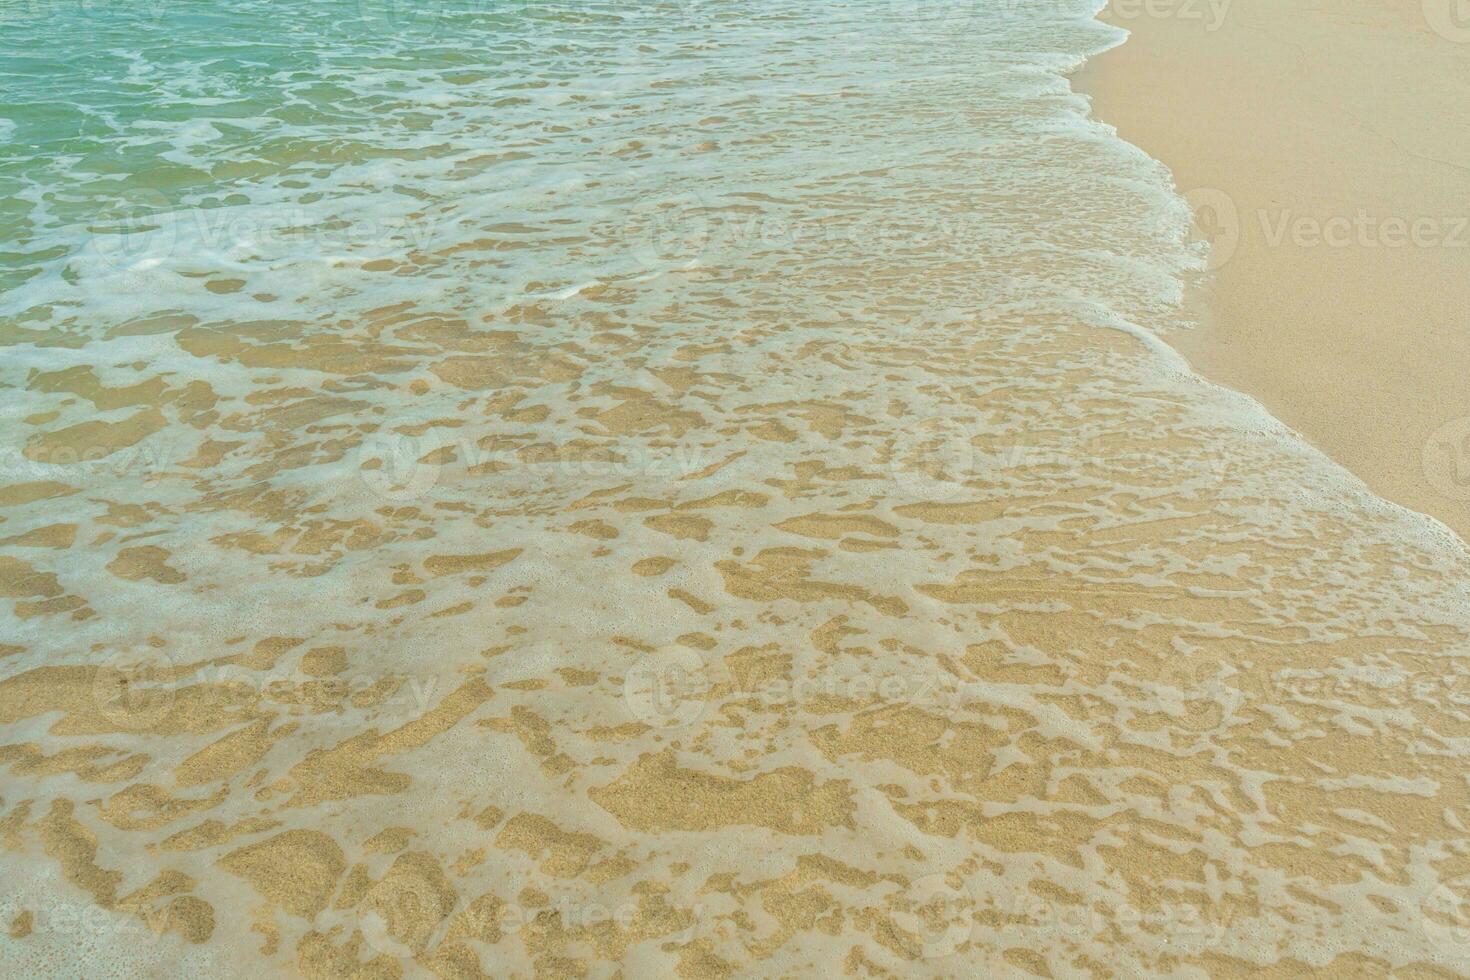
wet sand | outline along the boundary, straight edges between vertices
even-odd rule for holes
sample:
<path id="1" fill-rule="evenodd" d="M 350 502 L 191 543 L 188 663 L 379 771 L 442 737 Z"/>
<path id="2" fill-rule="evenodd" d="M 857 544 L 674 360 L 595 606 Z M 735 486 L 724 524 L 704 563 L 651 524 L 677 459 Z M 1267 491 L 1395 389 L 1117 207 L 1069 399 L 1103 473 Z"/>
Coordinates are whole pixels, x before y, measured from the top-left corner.
<path id="1" fill-rule="evenodd" d="M 204 77 L 240 102 L 287 99 L 317 110 L 193 145 L 198 175 L 253 168 L 152 231 L 78 237 L 43 208 L 25 226 L 66 257 L 36 260 L 0 329 L 6 480 L 0 482 L 0 976 L 375 978 L 1309 976 L 1436 978 L 1469 972 L 1470 559 L 1418 514 L 1387 504 L 1240 394 L 1202 381 L 1157 336 L 1178 318 L 1188 219 L 1158 164 L 1091 121 L 1061 71 L 1115 40 L 1081 4 L 1069 20 L 1037 4 L 988 33 L 944 15 L 913 25 L 910 6 L 737 3 L 564 10 L 486 30 L 476 12 L 443 28 L 447 52 L 401 30 L 364 42 L 339 6 L 275 2 L 218 10 L 241 36 L 297 37 L 312 70 L 218 71 L 219 21 L 150 21 L 105 99 L 133 92 L 133 64 L 150 64 L 154 99 L 190 99 Z M 60 49 L 62 19 L 25 25 L 35 50 Z M 33 168 L 34 201 L 68 188 L 47 163 Z M 96 153 L 136 150 L 132 125 L 107 132 Z M 262 243 L 260 220 L 311 229 Z M 719 177 L 690 194 L 691 171 Z"/>
<path id="2" fill-rule="evenodd" d="M 1470 128 L 1457 124 L 1470 101 L 1470 33 L 1434 2 L 1235 0 L 1223 6 L 1160 2 L 1149 17 L 1140 4 L 1115 4 L 1102 18 L 1133 32 L 1128 42 L 1093 60 L 1073 79 L 1076 88 L 1093 96 L 1095 116 L 1116 126 L 1120 135 L 1166 164 L 1216 240 L 1202 326 L 1167 338 L 1208 378 L 1251 395 L 1387 499 L 1438 518 L 1464 538 L 1470 535 L 1470 231 Z"/>

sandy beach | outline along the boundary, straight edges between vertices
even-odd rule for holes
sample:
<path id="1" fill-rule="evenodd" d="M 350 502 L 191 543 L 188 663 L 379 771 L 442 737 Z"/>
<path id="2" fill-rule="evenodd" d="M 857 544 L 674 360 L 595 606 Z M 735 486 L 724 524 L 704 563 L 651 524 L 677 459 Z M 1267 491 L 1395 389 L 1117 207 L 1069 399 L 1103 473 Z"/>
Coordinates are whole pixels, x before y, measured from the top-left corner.
<path id="1" fill-rule="evenodd" d="M 284 977 L 314 980 L 725 978 L 1470 977 L 1470 552 L 1423 509 L 1463 528 L 1463 298 L 1463 170 L 1454 169 L 1465 52 L 1403 9 L 1154 0 L 1098 20 L 1092 0 L 419 4 L 265 0 L 168 5 L 122 0 L 24 10 L 0 32 L 0 199 L 0 977 Z M 1212 277 L 1188 205 L 1214 237 Z"/>
<path id="2" fill-rule="evenodd" d="M 1470 99 L 1470 25 L 1455 20 L 1452 0 L 1226 0 L 1223 4 L 1118 1 L 1102 17 L 1132 32 L 1128 42 L 1088 62 L 1073 82 L 1094 99 L 1094 114 L 1168 167 L 1216 241 L 1198 329 L 1167 335 L 1198 371 L 1229 388 L 1246 392 L 1386 498 L 1441 520 L 1463 538 L 1470 537 L 1470 155 L 1470 129 L 1458 121 Z"/>

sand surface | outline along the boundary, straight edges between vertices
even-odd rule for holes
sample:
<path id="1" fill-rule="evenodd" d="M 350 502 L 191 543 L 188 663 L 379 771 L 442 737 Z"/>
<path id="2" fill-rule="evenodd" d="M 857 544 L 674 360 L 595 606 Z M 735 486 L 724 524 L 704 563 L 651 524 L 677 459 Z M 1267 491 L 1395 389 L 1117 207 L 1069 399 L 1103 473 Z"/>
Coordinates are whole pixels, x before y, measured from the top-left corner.
<path id="1" fill-rule="evenodd" d="M 979 30 L 950 5 L 730 0 L 718 4 L 514 5 L 509 26 L 472 9 L 372 33 L 342 3 L 245 0 L 202 16 L 119 21 L 85 76 L 35 62 L 44 93 L 94 107 L 87 163 L 140 159 L 139 133 L 191 161 L 178 204 L 80 236 L 57 188 L 153 200 L 158 166 L 87 183 L 62 170 L 79 137 L 25 169 L 24 255 L 0 337 L 0 976 L 410 978 L 1381 977 L 1421 980 L 1470 973 L 1470 557 L 1423 515 L 1388 505 L 1240 393 L 1200 380 L 1156 334 L 1176 330 L 1189 220 L 1159 164 L 1094 121 L 1062 72 L 1116 39 L 1087 5 L 1016 4 Z M 0 59 L 96 36 L 61 8 L 0 33 Z M 20 123 L 16 144 L 63 128 L 49 115 Z M 281 110 L 243 127 L 234 116 L 254 104 Z M 1223 270 L 1251 274 L 1246 247 Z M 144 93 L 135 121 L 114 111 Z"/>
<path id="2" fill-rule="evenodd" d="M 1470 97 L 1470 27 L 1452 18 L 1451 3 L 1356 0 L 1229 0 L 1225 3 L 1114 4 L 1103 18 L 1133 32 L 1127 43 L 1089 62 L 1073 82 L 1094 97 L 1095 115 L 1170 168 L 1215 242 L 1204 327 L 1169 338 L 1205 376 L 1251 395 L 1388 499 L 1438 518 L 1464 538 L 1470 531 L 1470 130 L 1462 123 Z"/>

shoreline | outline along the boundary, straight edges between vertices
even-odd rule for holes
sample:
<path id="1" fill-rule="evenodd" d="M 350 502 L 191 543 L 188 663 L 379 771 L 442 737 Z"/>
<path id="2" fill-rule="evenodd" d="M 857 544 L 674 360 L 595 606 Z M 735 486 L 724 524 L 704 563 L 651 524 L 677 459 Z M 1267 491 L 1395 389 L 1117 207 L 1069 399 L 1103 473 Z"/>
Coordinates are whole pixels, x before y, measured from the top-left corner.
<path id="1" fill-rule="evenodd" d="M 1164 337 L 1203 378 L 1248 395 L 1385 499 L 1440 520 L 1464 541 L 1470 540 L 1470 239 L 1470 133 L 1450 123 L 1470 100 L 1470 29 L 1435 17 L 1434 0 L 1385 8 L 1363 0 L 1343 0 L 1328 7 L 1305 0 L 1226 0 L 1215 4 L 1113 0 L 1098 19 L 1130 31 L 1126 41 L 1090 59 L 1070 76 L 1075 90 L 1092 100 L 1092 116 L 1168 167 L 1196 215 L 1196 232 L 1212 242 L 1210 269 L 1189 296 L 1195 326 Z"/>

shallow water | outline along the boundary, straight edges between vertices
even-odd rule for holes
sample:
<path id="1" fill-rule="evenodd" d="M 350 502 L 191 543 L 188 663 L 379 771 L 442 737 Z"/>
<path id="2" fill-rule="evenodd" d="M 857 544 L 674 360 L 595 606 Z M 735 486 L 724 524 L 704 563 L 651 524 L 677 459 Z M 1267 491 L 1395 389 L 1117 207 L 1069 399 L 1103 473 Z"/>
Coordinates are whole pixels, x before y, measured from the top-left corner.
<path id="1" fill-rule="evenodd" d="M 5 384 L 0 583 L 8 600 L 0 688 L 5 910 L 7 967 L 147 975 L 254 968 L 312 975 L 921 974 L 1181 975 L 1470 966 L 1464 762 L 1470 733 L 1465 551 L 1439 525 L 1383 503 L 1243 398 L 1197 380 L 1154 336 L 1182 322 L 1182 284 L 1204 266 L 1164 170 L 1087 116 L 1062 73 L 1120 38 L 1083 4 L 669 3 L 17 5 L 0 0 L 0 196 L 0 384 Z"/>

